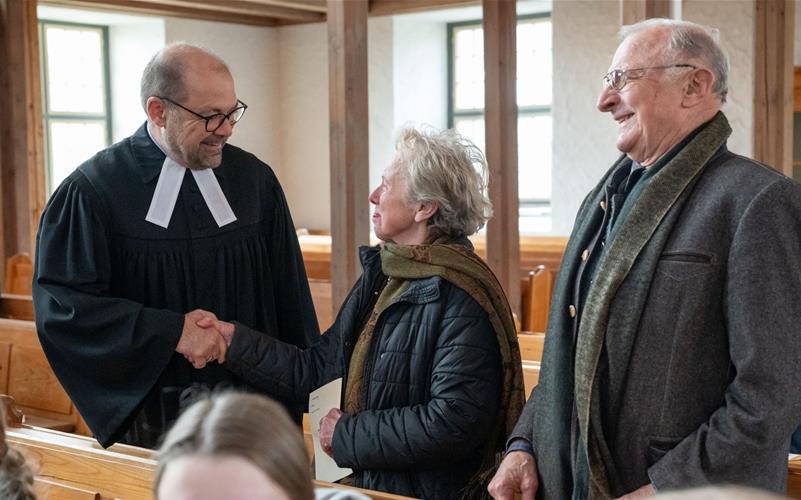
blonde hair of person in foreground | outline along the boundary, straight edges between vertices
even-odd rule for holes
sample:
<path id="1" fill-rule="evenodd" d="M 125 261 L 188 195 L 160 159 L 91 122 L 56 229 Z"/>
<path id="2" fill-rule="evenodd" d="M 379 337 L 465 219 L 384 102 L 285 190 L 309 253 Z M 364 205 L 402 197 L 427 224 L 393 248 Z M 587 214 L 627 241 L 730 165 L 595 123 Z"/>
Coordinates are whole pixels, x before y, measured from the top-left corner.
<path id="1" fill-rule="evenodd" d="M 223 498 L 233 500 L 256 500 L 260 499 L 289 500 L 312 500 L 314 496 L 309 460 L 300 430 L 280 405 L 259 395 L 229 392 L 196 402 L 181 415 L 166 436 L 158 454 L 158 465 L 154 487 L 157 499 L 181 500 L 186 499 L 201 500 Z"/>
<path id="2" fill-rule="evenodd" d="M 709 487 L 695 488 L 683 490 L 676 490 L 656 495 L 654 498 L 662 500 L 782 500 L 788 498 L 779 495 L 750 488 L 738 486 L 719 486 L 717 487 Z"/>

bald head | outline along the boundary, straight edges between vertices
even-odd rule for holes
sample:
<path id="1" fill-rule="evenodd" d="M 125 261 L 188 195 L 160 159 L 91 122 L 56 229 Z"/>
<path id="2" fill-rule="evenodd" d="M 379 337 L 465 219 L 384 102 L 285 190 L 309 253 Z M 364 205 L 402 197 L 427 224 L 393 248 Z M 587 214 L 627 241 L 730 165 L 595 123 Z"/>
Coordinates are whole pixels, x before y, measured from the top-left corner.
<path id="1" fill-rule="evenodd" d="M 213 73 L 222 73 L 230 76 L 230 70 L 223 60 L 209 51 L 194 45 L 183 43 L 176 43 L 167 46 L 155 54 L 146 67 L 142 75 L 140 95 L 142 104 L 145 109 L 148 98 L 152 96 L 166 97 L 181 102 L 186 100 L 187 94 L 186 81 L 190 75 L 204 76 Z"/>
<path id="2" fill-rule="evenodd" d="M 680 60 L 690 62 L 698 66 L 706 68 L 714 75 L 715 81 L 712 91 L 717 95 L 720 102 L 725 104 L 728 92 L 728 59 L 718 41 L 719 35 L 718 30 L 687 21 L 657 18 L 646 20 L 635 24 L 621 27 L 620 36 L 624 42 L 628 41 L 637 46 L 647 45 L 647 49 L 653 49 L 653 56 L 659 59 L 653 64 L 667 64 Z"/>

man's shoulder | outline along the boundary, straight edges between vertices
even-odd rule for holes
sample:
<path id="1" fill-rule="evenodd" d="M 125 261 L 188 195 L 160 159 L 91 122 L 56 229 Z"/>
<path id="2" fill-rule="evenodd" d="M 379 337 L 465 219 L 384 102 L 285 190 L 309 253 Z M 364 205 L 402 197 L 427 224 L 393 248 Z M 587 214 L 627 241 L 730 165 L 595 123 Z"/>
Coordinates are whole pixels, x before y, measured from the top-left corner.
<path id="1" fill-rule="evenodd" d="M 758 190 L 775 183 L 789 183 L 801 190 L 801 185 L 770 166 L 743 155 L 732 152 L 725 148 L 712 158 L 702 175 L 733 190 Z"/>
<path id="2" fill-rule="evenodd" d="M 277 178 L 271 166 L 257 157 L 256 155 L 237 146 L 228 143 L 224 146 L 223 155 L 223 161 L 224 165 L 232 165 L 239 171 L 248 171 L 251 175 L 261 177 L 269 181 L 278 183 Z"/>

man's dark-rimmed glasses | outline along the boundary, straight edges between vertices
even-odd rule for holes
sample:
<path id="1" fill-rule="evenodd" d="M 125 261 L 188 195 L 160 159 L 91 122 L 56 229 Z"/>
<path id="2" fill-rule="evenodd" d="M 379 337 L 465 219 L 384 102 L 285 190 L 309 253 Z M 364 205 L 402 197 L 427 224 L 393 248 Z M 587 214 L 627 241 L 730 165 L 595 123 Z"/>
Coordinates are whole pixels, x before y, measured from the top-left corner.
<path id="1" fill-rule="evenodd" d="M 696 66 L 689 64 L 674 64 L 672 65 L 658 66 L 650 67 L 634 68 L 626 70 L 612 70 L 603 77 L 603 83 L 605 87 L 619 91 L 623 89 L 630 80 L 635 80 L 643 77 L 647 70 L 653 70 L 675 68 L 689 68 L 696 69 Z"/>
<path id="2" fill-rule="evenodd" d="M 161 99 L 179 107 L 205 121 L 205 130 L 212 133 L 219 129 L 227 118 L 232 126 L 236 124 L 242 117 L 248 106 L 240 100 L 237 100 L 237 105 L 233 110 L 226 114 L 221 113 L 217 113 L 207 116 L 202 115 L 190 109 L 167 97 L 155 96 Z"/>

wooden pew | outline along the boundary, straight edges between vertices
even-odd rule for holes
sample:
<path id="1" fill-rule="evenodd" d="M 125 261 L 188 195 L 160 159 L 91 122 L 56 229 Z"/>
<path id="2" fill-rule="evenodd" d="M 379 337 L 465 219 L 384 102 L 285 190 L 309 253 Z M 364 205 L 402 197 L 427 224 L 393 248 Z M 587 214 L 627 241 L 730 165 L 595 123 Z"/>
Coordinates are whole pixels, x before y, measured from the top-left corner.
<path id="1" fill-rule="evenodd" d="M 30 459 L 34 461 L 38 468 L 36 482 L 41 498 L 87 499 L 108 500 L 114 499 L 135 500 L 153 499 L 152 490 L 156 467 L 153 451 L 124 445 L 115 445 L 107 450 L 101 449 L 94 440 L 86 437 L 31 427 L 7 429 L 7 438 L 11 446 L 18 448 Z M 314 486 L 355 490 L 375 500 L 409 500 L 406 497 L 323 482 L 314 480 Z M 44 492 L 51 495 L 45 498 Z"/>
<path id="2" fill-rule="evenodd" d="M 520 261 L 521 277 L 526 277 L 530 269 L 534 269 L 543 264 L 550 269 L 558 270 L 567 241 L 567 237 L 535 236 L 520 236 Z M 299 234 L 298 238 L 303 255 L 307 276 L 312 279 L 330 280 L 331 252 L 331 235 L 315 234 Z M 478 254 L 482 257 L 486 257 L 485 235 L 475 235 L 470 238 Z M 370 244 L 377 244 L 379 240 L 373 239 Z"/>
<path id="3" fill-rule="evenodd" d="M 34 320 L 31 295 L 32 275 L 33 266 L 30 258 L 27 254 L 18 254 L 6 259 L 5 276 L 2 293 L 0 297 L 0 317 L 29 320 Z"/>
<path id="4" fill-rule="evenodd" d="M 788 498 L 797 499 L 801 499 L 801 455 L 791 455 L 788 461 L 787 495 Z"/>
<path id="5" fill-rule="evenodd" d="M 30 256 L 25 253 L 14 255 L 6 259 L 5 268 L 5 276 L 3 288 L 3 293 L 31 296 L 33 265 Z"/>
<path id="6" fill-rule="evenodd" d="M 538 383 L 540 368 L 540 362 L 536 361 L 523 361 L 522 365 L 524 382 L 524 390 L 526 398 L 528 398 L 532 390 Z"/>
<path id="7" fill-rule="evenodd" d="M 527 283 L 521 306 L 523 319 L 522 324 L 522 330 L 529 332 L 545 332 L 547 328 L 547 321 L 550 308 L 550 303 L 553 292 L 556 272 L 551 268 L 545 265 L 539 265 L 535 270 L 528 272 Z"/>
<path id="8" fill-rule="evenodd" d="M 333 321 L 334 315 L 332 307 L 332 286 L 330 281 L 317 279 L 308 279 L 320 331 L 323 333 L 329 328 Z"/>
<path id="9" fill-rule="evenodd" d="M 12 396 L 25 414 L 29 424 L 68 432 L 76 432 L 89 435 L 90 431 L 81 417 L 54 374 L 41 348 L 34 322 L 0 318 L 0 393 Z"/>
<path id="10" fill-rule="evenodd" d="M 535 362 L 539 362 L 541 361 L 545 335 L 544 333 L 522 332 L 517 336 L 521 352 L 521 357 L 523 361 Z"/>

